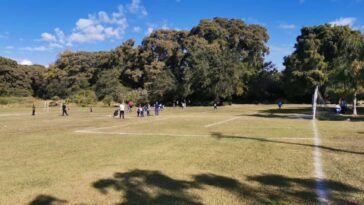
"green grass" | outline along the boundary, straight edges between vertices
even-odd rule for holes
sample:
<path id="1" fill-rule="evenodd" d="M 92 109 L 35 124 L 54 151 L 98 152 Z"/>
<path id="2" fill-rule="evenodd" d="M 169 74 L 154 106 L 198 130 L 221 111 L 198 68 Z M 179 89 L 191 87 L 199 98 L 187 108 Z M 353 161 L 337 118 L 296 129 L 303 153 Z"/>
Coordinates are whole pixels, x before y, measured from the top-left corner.
<path id="1" fill-rule="evenodd" d="M 135 113 L 127 114 L 125 120 L 114 119 L 109 116 L 114 108 L 94 108 L 95 113 L 89 113 L 87 108 L 71 107 L 70 117 L 60 117 L 58 108 L 51 108 L 51 113 L 43 113 L 39 107 L 36 117 L 30 116 L 31 108 L 16 108 L 4 107 L 0 109 L 0 204 L 167 204 L 317 204 L 313 160 L 312 121 L 298 117 L 309 114 L 308 106 L 290 105 L 282 111 L 277 111 L 274 106 L 235 105 L 214 111 L 211 107 L 195 107 L 184 110 L 168 108 L 158 117 L 147 117 L 137 120 Z M 332 204 L 364 204 L 364 123 L 360 117 L 350 121 L 344 115 L 341 120 L 335 118 L 318 121 L 322 144 L 320 148 L 325 177 L 324 181 Z M 232 119 L 224 123 L 208 127 L 205 126 Z"/>

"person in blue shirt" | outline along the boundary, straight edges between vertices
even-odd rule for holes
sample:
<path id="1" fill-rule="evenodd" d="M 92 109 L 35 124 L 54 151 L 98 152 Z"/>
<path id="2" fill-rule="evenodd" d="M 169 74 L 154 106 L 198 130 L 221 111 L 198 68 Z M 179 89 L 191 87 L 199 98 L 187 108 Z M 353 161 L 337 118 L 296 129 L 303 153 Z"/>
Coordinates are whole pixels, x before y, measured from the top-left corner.
<path id="1" fill-rule="evenodd" d="M 283 104 L 282 100 L 279 100 L 278 103 L 278 108 L 281 109 L 282 109 Z"/>
<path id="2" fill-rule="evenodd" d="M 155 116 L 158 116 L 159 114 L 159 104 L 157 100 L 154 106 L 155 112 Z"/>

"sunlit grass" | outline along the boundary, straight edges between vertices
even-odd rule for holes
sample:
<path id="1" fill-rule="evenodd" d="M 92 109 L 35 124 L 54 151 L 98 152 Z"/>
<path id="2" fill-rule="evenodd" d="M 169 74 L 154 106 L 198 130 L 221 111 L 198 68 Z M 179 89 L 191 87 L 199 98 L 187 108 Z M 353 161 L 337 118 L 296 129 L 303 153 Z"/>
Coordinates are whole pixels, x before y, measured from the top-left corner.
<path id="1" fill-rule="evenodd" d="M 157 117 L 136 118 L 135 113 L 127 113 L 126 120 L 110 118 L 113 108 L 95 108 L 93 113 L 89 113 L 87 108 L 72 107 L 68 118 L 59 116 L 59 108 L 51 109 L 51 113 L 44 113 L 40 107 L 35 117 L 30 116 L 31 110 L 27 108 L 0 108 L 0 204 L 40 204 L 40 202 L 78 204 L 260 204 L 315 204 L 316 200 L 312 153 L 312 128 L 309 120 L 289 117 L 291 115 L 306 115 L 309 108 L 305 106 L 288 106 L 286 112 L 272 113 L 276 106 L 235 106 L 223 107 L 215 111 L 210 107 L 189 108 L 185 110 L 168 108 Z M 317 122 L 323 145 L 320 148 L 327 187 L 330 199 L 334 203 L 364 203 L 363 189 L 364 185 L 364 121 L 326 120 Z M 235 120 L 209 127 L 205 126 L 233 118 Z"/>

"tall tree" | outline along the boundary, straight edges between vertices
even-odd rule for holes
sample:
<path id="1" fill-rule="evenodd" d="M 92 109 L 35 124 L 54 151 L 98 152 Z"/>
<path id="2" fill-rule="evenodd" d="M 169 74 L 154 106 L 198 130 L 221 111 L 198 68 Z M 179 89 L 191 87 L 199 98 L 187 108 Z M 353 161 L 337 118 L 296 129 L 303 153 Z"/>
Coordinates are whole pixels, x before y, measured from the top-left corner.
<path id="1" fill-rule="evenodd" d="M 342 51 L 345 50 L 346 39 L 356 36 L 361 36 L 361 33 L 346 26 L 342 26 L 320 25 L 321 26 L 305 27 L 301 29 L 301 35 L 297 37 L 297 41 L 295 47 L 295 51 L 289 56 L 285 57 L 284 64 L 286 68 L 283 72 L 284 76 L 286 95 L 292 100 L 300 101 L 309 100 L 313 84 L 320 85 L 323 92 L 327 94 L 328 91 L 333 90 L 332 87 L 337 85 L 333 83 L 335 78 L 332 76 L 337 74 L 337 68 L 338 60 L 343 56 Z"/>

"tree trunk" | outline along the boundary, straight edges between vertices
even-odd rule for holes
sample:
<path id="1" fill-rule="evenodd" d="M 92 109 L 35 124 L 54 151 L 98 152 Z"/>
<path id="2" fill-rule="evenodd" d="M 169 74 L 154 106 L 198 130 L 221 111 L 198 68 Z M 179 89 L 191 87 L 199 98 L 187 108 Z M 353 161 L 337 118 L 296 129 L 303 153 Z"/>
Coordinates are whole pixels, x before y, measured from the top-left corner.
<path id="1" fill-rule="evenodd" d="M 353 106 L 353 115 L 356 116 L 357 116 L 357 94 L 355 91 L 354 95 Z"/>

